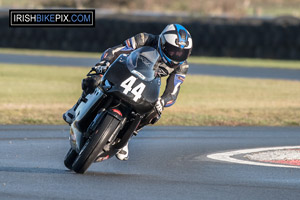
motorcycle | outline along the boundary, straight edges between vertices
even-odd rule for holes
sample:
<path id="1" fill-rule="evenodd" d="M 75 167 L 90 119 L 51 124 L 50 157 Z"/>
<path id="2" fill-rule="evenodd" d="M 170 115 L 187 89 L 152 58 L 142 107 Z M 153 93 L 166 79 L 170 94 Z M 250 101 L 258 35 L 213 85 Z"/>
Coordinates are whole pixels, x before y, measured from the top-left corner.
<path id="1" fill-rule="evenodd" d="M 160 86 L 160 78 L 155 76 L 154 67 L 159 58 L 159 54 L 156 49 L 149 47 L 142 47 L 128 54 L 121 54 L 111 65 L 102 77 L 101 81 L 99 85 L 92 94 L 88 94 L 81 102 L 77 108 L 75 114 L 75 120 L 71 125 L 69 139 L 71 147 L 64 159 L 64 163 L 67 168 L 78 173 L 84 173 L 92 163 L 106 160 L 114 156 L 121 149 L 126 145 L 143 118 L 147 115 L 155 110 L 155 104 L 159 96 Z M 91 75 L 91 70 L 87 75 Z"/>

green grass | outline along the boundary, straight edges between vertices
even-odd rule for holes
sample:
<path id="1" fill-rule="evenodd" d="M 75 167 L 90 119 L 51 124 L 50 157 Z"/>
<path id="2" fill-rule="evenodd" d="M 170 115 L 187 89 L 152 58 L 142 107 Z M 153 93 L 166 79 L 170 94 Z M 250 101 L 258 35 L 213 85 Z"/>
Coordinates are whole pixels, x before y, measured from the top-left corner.
<path id="1" fill-rule="evenodd" d="M 81 93 L 81 79 L 86 73 L 87 69 L 81 68 L 46 67 L 42 67 L 26 65 L 22 66 L 16 65 L 0 64 L 0 111 L 0 124 L 62 124 L 61 115 L 63 111 L 74 103 Z"/>
<path id="2" fill-rule="evenodd" d="M 251 67 L 255 67 L 276 68 L 299 69 L 300 69 L 300 61 L 294 60 L 282 60 L 260 59 L 238 58 L 211 57 L 191 56 L 188 60 L 188 62 L 198 64 L 202 64 L 223 65 L 228 66 Z M 100 58 L 102 52 L 96 53 L 87 52 L 63 51 L 42 50 L 22 49 L 0 48 L 0 53 L 5 54 L 15 54 L 45 56 L 71 57 L 84 58 Z"/>
<path id="3" fill-rule="evenodd" d="M 211 126 L 215 125 L 230 126 L 300 126 L 300 81 L 287 81 L 254 79 L 201 76 L 195 76 L 189 75 L 183 85 L 177 101 L 174 106 L 165 109 L 162 118 L 157 125 Z M 0 124 L 65 124 L 61 117 L 62 113 L 73 105 L 81 93 L 81 80 L 87 72 L 87 68 L 57 67 L 43 67 L 24 65 L 0 64 Z"/>
<path id="4" fill-rule="evenodd" d="M 176 123 L 193 126 L 216 126 L 220 125 L 225 126 L 281 126 L 300 125 L 300 82 L 294 81 L 286 81 L 257 79 L 235 78 L 200 76 L 188 76 L 181 88 L 180 95 L 177 102 L 173 107 L 165 109 L 163 116 L 163 120 L 158 123 L 161 125 L 171 124 L 176 125 Z"/>

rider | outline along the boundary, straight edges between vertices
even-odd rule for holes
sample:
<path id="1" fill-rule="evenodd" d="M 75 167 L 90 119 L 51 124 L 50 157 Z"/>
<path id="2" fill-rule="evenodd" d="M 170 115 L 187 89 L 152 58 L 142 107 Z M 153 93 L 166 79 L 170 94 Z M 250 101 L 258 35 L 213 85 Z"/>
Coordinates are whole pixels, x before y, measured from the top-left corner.
<path id="1" fill-rule="evenodd" d="M 192 49 L 192 39 L 190 33 L 182 25 L 176 24 L 168 24 L 160 35 L 156 35 L 145 33 L 140 33 L 124 41 L 124 43 L 120 45 L 107 49 L 102 55 L 99 63 L 96 64 L 92 69 L 101 74 L 105 72 L 113 61 L 121 54 L 128 54 L 134 50 L 144 46 L 150 46 L 157 49 L 161 57 L 155 70 L 156 76 L 161 77 L 169 76 L 167 81 L 165 90 L 163 94 L 158 100 L 155 105 L 156 111 L 145 117 L 138 128 L 139 131 L 144 126 L 148 124 L 153 124 L 159 120 L 161 113 L 165 107 L 172 106 L 175 102 L 179 93 L 180 87 L 184 80 L 188 70 L 188 66 L 187 59 L 191 53 Z M 83 79 L 82 84 L 83 93 L 76 104 L 69 110 L 63 114 L 63 119 L 70 124 L 74 121 L 76 109 L 82 100 L 87 94 L 92 93 L 100 82 L 100 76 L 94 76 Z M 120 160 L 128 160 L 128 142 L 127 145 L 118 152 L 115 156 Z"/>

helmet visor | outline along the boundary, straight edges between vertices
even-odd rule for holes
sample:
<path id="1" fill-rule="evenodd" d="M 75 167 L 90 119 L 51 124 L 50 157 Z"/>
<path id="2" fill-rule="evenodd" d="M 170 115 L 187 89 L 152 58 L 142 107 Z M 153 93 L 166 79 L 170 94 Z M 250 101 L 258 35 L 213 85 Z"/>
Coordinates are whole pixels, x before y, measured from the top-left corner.
<path id="1" fill-rule="evenodd" d="M 167 42 L 162 46 L 162 50 L 166 56 L 170 59 L 174 61 L 180 62 L 184 61 L 188 58 L 190 51 L 190 49 L 182 49 L 178 47 L 176 47 L 172 45 Z"/>

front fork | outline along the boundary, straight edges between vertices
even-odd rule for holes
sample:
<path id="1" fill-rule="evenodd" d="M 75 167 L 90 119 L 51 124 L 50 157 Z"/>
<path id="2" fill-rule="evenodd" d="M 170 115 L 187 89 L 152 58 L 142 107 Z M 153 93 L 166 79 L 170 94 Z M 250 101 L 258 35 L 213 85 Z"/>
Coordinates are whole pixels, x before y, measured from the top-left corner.
<path id="1" fill-rule="evenodd" d="M 123 134 L 122 138 L 121 138 L 120 142 L 117 143 L 113 145 L 113 148 L 116 149 L 121 149 L 126 145 L 133 134 L 133 133 L 137 128 L 140 123 L 142 118 L 141 115 L 137 114 L 136 114 L 134 119 L 129 125 Z"/>
<path id="2" fill-rule="evenodd" d="M 112 134 L 107 143 L 104 147 L 103 149 L 104 150 L 99 153 L 95 162 L 99 162 L 107 159 L 113 156 L 121 149 L 126 145 L 136 129 L 139 124 L 141 120 L 141 119 L 140 115 L 136 115 L 134 116 L 130 116 L 134 118 L 133 119 L 128 121 L 126 117 L 121 120 L 118 126 Z M 107 112 L 109 115 L 118 117 L 113 108 Z"/>

